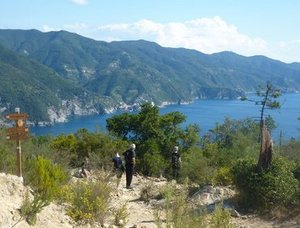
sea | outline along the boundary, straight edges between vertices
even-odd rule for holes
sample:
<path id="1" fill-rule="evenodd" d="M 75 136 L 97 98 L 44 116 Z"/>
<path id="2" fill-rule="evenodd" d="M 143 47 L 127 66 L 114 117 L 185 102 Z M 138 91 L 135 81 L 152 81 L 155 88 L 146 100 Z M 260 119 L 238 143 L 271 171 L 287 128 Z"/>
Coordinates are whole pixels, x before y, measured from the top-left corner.
<path id="1" fill-rule="evenodd" d="M 201 128 L 200 135 L 204 134 L 215 127 L 217 123 L 221 125 L 226 117 L 237 120 L 248 118 L 252 118 L 258 121 L 260 114 L 260 107 L 249 101 L 233 100 L 195 100 L 194 102 L 187 104 L 173 104 L 160 108 L 160 113 L 163 114 L 176 111 L 183 113 L 186 117 L 186 120 L 181 127 L 185 127 L 189 124 L 196 124 Z M 277 128 L 272 132 L 272 136 L 275 141 L 280 139 L 300 139 L 300 93 L 288 93 L 281 96 L 279 100 L 282 108 L 273 110 L 265 110 L 265 116 L 270 115 L 275 121 Z M 49 135 L 55 136 L 63 134 L 69 134 L 74 133 L 79 129 L 84 128 L 92 132 L 98 131 L 102 132 L 106 132 L 106 119 L 110 118 L 115 115 L 121 114 L 123 112 L 119 111 L 115 113 L 108 114 L 85 116 L 79 116 L 71 118 L 68 122 L 62 123 L 57 123 L 52 126 L 38 127 L 30 127 L 30 133 L 36 136 Z"/>

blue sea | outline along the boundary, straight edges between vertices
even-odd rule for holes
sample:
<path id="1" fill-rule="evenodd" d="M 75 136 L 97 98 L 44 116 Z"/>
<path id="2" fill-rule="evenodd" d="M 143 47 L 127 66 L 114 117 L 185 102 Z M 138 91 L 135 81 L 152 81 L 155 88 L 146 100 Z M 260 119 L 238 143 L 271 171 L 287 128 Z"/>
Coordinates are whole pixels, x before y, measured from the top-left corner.
<path id="1" fill-rule="evenodd" d="M 214 128 L 217 123 L 221 124 L 226 117 L 237 120 L 249 117 L 258 120 L 260 115 L 259 106 L 255 106 L 254 102 L 235 100 L 197 100 L 192 103 L 181 105 L 177 104 L 160 108 L 160 113 L 164 114 L 169 112 L 178 111 L 186 115 L 187 119 L 183 126 L 183 127 L 189 124 L 198 124 L 201 130 L 200 134 L 203 135 L 210 129 Z M 275 121 L 277 127 L 272 134 L 275 140 L 279 139 L 280 131 L 284 139 L 294 138 L 299 139 L 300 137 L 300 120 L 297 119 L 300 117 L 300 94 L 283 94 L 280 98 L 281 108 L 276 110 L 266 110 L 265 115 L 271 115 Z M 30 132 L 34 135 L 53 135 L 68 134 L 76 132 L 79 128 L 85 128 L 91 131 L 106 131 L 106 119 L 120 113 L 120 112 L 113 114 L 97 115 L 76 117 L 72 118 L 68 123 L 58 123 L 52 126 L 42 127 L 31 127 Z"/>

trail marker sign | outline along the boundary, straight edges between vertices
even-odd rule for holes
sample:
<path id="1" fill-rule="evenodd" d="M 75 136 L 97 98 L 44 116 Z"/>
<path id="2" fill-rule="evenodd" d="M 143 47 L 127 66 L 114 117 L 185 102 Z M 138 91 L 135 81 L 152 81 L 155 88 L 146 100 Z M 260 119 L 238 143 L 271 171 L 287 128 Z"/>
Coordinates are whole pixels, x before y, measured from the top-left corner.
<path id="1" fill-rule="evenodd" d="M 16 161 L 17 171 L 17 175 L 22 178 L 22 173 L 21 154 L 21 140 L 25 140 L 29 138 L 29 132 L 27 127 L 26 129 L 26 120 L 29 116 L 25 113 L 20 113 L 20 109 L 16 107 L 16 113 L 14 113 L 6 115 L 6 119 L 15 121 L 15 126 L 7 129 L 7 139 L 10 140 L 16 140 L 17 144 L 16 151 L 17 160 Z"/>

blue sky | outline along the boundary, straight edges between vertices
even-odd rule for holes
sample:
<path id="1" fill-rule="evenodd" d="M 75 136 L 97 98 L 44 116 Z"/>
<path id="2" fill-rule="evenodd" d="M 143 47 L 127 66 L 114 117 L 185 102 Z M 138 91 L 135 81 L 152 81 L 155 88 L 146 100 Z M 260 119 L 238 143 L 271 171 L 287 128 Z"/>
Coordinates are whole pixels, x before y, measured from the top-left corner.
<path id="1" fill-rule="evenodd" d="M 0 0 L 1 5 L 0 12 L 0 29 L 37 29 L 44 32 L 62 30 L 73 32 L 98 40 L 108 41 L 119 40 L 132 40 L 143 39 L 155 42 L 165 47 L 182 47 L 197 50 L 208 54 L 226 50 L 247 56 L 258 55 L 263 55 L 286 62 L 300 62 L 300 0 L 294 0 L 159 0 L 24 0 Z"/>

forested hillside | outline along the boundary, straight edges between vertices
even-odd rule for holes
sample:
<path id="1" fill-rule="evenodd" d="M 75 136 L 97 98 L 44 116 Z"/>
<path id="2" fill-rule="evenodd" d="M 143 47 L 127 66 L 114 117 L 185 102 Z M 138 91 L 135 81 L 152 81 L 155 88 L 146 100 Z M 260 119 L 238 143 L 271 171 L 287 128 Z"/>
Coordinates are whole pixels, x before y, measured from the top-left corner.
<path id="1" fill-rule="evenodd" d="M 78 86 L 74 85 L 58 75 L 56 72 L 46 66 L 28 58 L 19 55 L 7 49 L 0 45 L 0 98 L 1 98 L 0 102 L 1 106 L 7 107 L 8 111 L 13 111 L 15 107 L 19 107 L 29 113 L 30 113 L 32 119 L 37 120 L 49 120 L 49 117 L 46 110 L 50 107 L 62 108 L 62 100 L 73 100 L 76 96 L 79 100 L 84 97 L 84 90 Z"/>
<path id="2" fill-rule="evenodd" d="M 17 75 L 23 76 L 29 74 L 37 80 L 56 87 L 45 89 L 42 96 L 45 102 L 40 102 L 31 98 L 34 93 L 27 88 L 19 87 L 23 94 L 29 93 L 22 98 L 26 104 L 35 104 L 24 107 L 35 120 L 47 120 L 47 109 L 53 105 L 58 109 L 61 104 L 60 98 L 74 99 L 78 97 L 81 92 L 85 91 L 85 97 L 81 103 L 82 111 L 77 113 L 92 113 L 86 110 L 85 104 L 89 104 L 88 107 L 98 113 L 107 110 L 115 110 L 121 107 L 140 104 L 146 101 L 151 101 L 158 105 L 165 103 L 187 102 L 198 98 L 205 99 L 234 99 L 249 91 L 254 91 L 259 84 L 265 84 L 268 80 L 276 87 L 284 91 L 294 92 L 300 90 L 300 71 L 298 63 L 288 64 L 262 56 L 245 57 L 229 52 L 224 52 L 208 55 L 197 51 L 180 48 L 164 48 L 155 43 L 142 40 L 135 41 L 107 42 L 97 41 L 64 31 L 43 33 L 36 30 L 0 30 L 0 43 L 3 47 L 0 56 L 2 62 L 1 77 L 13 79 Z M 12 101 L 5 98 L 11 94 L 16 94 L 13 82 L 7 79 L 5 95 L 1 95 L 2 107 L 21 105 L 16 100 L 21 100 L 20 93 Z M 4 53 L 4 48 L 10 49 L 10 55 L 17 55 L 22 61 L 14 61 L 7 63 L 7 49 Z M 40 70 L 30 74 L 28 70 L 37 68 L 37 64 Z M 64 115 L 71 115 L 75 113 L 74 109 Z M 11 68 L 19 68 L 18 74 Z M 52 96 L 51 102 L 46 101 Z"/>

